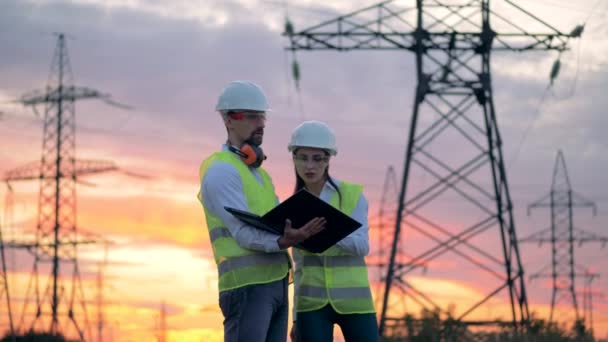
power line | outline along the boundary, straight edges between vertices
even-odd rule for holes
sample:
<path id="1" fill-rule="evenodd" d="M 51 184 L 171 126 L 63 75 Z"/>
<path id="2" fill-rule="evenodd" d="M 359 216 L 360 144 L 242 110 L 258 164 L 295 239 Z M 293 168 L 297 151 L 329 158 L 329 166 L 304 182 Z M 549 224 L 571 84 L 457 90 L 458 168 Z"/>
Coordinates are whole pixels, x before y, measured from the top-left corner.
<path id="1" fill-rule="evenodd" d="M 528 2 L 538 4 L 543 4 L 548 6 L 561 8 L 563 9 L 572 10 L 584 13 L 590 13 L 589 9 L 584 8 L 576 6 L 571 6 L 560 3 L 551 2 L 546 0 L 518 0 L 521 1 Z M 603 0 L 598 0 L 597 5 L 593 6 L 592 10 L 595 10 L 597 7 L 602 1 Z M 596 13 L 608 13 L 607 11 L 599 11 Z"/>

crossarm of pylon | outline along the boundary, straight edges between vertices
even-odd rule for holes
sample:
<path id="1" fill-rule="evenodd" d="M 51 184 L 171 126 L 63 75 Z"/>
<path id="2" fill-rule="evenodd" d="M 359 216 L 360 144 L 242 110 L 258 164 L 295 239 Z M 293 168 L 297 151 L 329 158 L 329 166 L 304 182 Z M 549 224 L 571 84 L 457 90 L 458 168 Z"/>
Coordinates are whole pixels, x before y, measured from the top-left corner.
<path id="1" fill-rule="evenodd" d="M 527 206 L 527 215 L 529 216 L 531 213 L 532 209 L 541 208 L 550 206 L 550 203 L 549 203 L 545 201 L 550 200 L 551 196 L 551 192 L 542 197 L 538 200 Z"/>
<path id="2" fill-rule="evenodd" d="M 105 172 L 118 170 L 118 166 L 114 162 L 101 160 L 83 160 L 77 159 L 73 175 L 62 175 L 65 177 L 74 177 Z M 20 181 L 41 179 L 41 163 L 38 161 L 28 163 L 22 166 L 6 172 L 3 178 L 3 181 L 9 183 L 15 181 Z"/>
<path id="3" fill-rule="evenodd" d="M 424 12 L 432 21 L 426 25 L 424 33 L 415 33 L 416 25 L 409 22 L 404 15 L 416 8 L 410 7 L 401 7 L 391 3 L 394 1 L 385 1 L 321 23 L 289 35 L 291 46 L 287 49 L 294 50 L 376 50 L 380 49 L 389 50 L 414 50 L 416 42 L 415 34 L 423 34 L 425 47 L 430 50 L 448 50 L 451 35 L 456 35 L 458 41 L 467 41 L 468 44 L 451 46 L 451 50 L 470 50 L 480 32 L 459 32 L 446 23 L 450 16 L 456 17 L 459 23 L 467 23 L 481 29 L 480 25 L 471 20 L 472 16 L 478 14 L 479 10 L 472 12 L 467 16 L 463 16 L 458 10 L 465 6 L 456 6 L 433 1 L 426 1 L 422 8 L 433 6 L 447 8 L 449 12 L 446 16 L 438 18 L 429 11 Z M 518 6 L 513 6 L 530 19 L 540 23 L 548 33 L 530 33 L 525 28 L 495 11 L 489 10 L 492 18 L 503 22 L 511 28 L 512 32 L 490 33 L 495 43 L 492 49 L 511 51 L 542 50 L 567 50 L 570 35 L 561 32 Z M 390 23 L 401 24 L 400 27 L 392 27 Z"/>
<path id="4" fill-rule="evenodd" d="M 289 36 L 291 41 L 291 50 L 303 49 L 336 49 L 340 50 L 381 48 L 381 46 L 389 48 L 410 49 L 415 42 L 412 33 L 415 26 L 407 21 L 402 15 L 416 8 L 411 7 L 407 8 L 392 8 L 387 5 L 392 1 L 386 1 L 350 13 L 331 20 L 326 21 Z M 401 24 L 400 28 L 395 28 L 390 24 Z"/>
<path id="5" fill-rule="evenodd" d="M 76 161 L 75 174 L 78 175 L 92 174 L 118 170 L 118 166 L 114 162 L 101 160 L 87 160 L 77 159 Z"/>
<path id="6" fill-rule="evenodd" d="M 31 106 L 44 103 L 61 101 L 74 101 L 80 99 L 102 98 L 106 98 L 108 95 L 100 93 L 99 91 L 86 87 L 68 86 L 64 86 L 60 88 L 59 87 L 48 90 L 43 93 L 38 90 L 23 96 L 18 100 L 24 105 L 29 105 Z"/>
<path id="7" fill-rule="evenodd" d="M 587 267 L 584 266 L 579 264 L 575 264 L 575 266 L 576 272 L 573 273 L 574 277 L 577 277 L 590 279 L 599 278 L 600 274 L 594 272 L 590 272 Z"/>
<path id="8" fill-rule="evenodd" d="M 589 232 L 583 230 L 578 228 L 574 228 L 575 233 L 576 233 L 575 237 L 575 241 L 580 243 L 578 244 L 580 244 L 588 242 L 598 242 L 602 244 L 602 246 L 606 246 L 608 242 L 608 236 L 605 236 Z"/>
<path id="9" fill-rule="evenodd" d="M 496 35 L 496 42 L 492 49 L 495 50 L 518 51 L 535 50 L 554 50 L 563 51 L 568 49 L 568 43 L 571 35 L 562 32 L 526 10 L 510 1 L 510 0 L 505 1 L 522 14 L 530 19 L 543 26 L 549 33 L 531 33 L 523 27 L 512 20 L 500 14 L 496 10 L 489 9 L 491 20 L 500 20 L 511 27 L 515 31 L 509 32 L 501 32 Z M 521 39 L 526 38 L 526 40 Z"/>
<path id="10" fill-rule="evenodd" d="M 579 194 L 575 191 L 571 191 L 572 195 L 572 198 L 573 206 L 580 207 L 591 207 L 593 211 L 593 215 L 595 216 L 597 211 L 597 207 L 595 203 L 585 198 L 581 195 Z"/>
<path id="11" fill-rule="evenodd" d="M 518 239 L 519 242 L 524 243 L 535 242 L 539 243 L 539 245 L 543 243 L 544 242 L 551 242 L 551 232 L 550 228 L 548 228 L 531 234 L 522 238 Z"/>
<path id="12" fill-rule="evenodd" d="M 12 181 L 31 180 L 40 178 L 40 164 L 39 160 L 34 162 L 31 162 L 24 165 L 8 171 L 4 174 L 3 181 L 9 183 Z"/>
<path id="13" fill-rule="evenodd" d="M 75 258 L 73 255 L 64 255 L 60 252 L 64 251 L 61 247 L 69 246 L 73 247 L 77 245 L 90 245 L 98 243 L 99 241 L 94 239 L 78 238 L 76 239 L 72 238 L 70 239 L 62 239 L 56 242 L 46 242 L 18 240 L 8 241 L 4 243 L 5 248 L 24 249 L 35 255 L 41 262 L 52 261 L 53 249 L 56 245 L 60 248 L 59 259 L 65 261 L 71 261 Z"/>

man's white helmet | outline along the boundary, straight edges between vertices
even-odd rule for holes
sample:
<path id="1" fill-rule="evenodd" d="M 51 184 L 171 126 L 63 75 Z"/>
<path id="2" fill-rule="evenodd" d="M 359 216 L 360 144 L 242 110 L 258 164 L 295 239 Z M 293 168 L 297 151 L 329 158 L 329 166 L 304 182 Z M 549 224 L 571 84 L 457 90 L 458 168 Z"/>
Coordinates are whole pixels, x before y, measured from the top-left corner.
<path id="1" fill-rule="evenodd" d="M 300 147 L 306 147 L 323 149 L 328 151 L 334 157 L 337 153 L 335 134 L 328 125 L 322 122 L 313 120 L 311 121 L 306 121 L 295 128 L 292 134 L 288 149 L 291 152 Z"/>
<path id="2" fill-rule="evenodd" d="M 219 98 L 215 109 L 218 111 L 239 110 L 247 110 L 265 112 L 269 110 L 269 106 L 265 95 L 262 89 L 255 83 L 248 81 L 232 81 L 223 90 Z"/>

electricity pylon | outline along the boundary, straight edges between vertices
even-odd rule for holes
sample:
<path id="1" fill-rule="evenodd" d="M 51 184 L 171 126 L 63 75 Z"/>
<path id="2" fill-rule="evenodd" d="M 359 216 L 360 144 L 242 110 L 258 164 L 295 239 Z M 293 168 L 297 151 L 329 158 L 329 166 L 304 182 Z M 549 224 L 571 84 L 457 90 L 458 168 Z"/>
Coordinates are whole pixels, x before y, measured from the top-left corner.
<path id="1" fill-rule="evenodd" d="M 376 282 L 383 283 L 386 281 L 386 272 L 388 269 L 388 256 L 390 252 L 391 242 L 393 234 L 390 228 L 394 226 L 394 215 L 397 209 L 397 205 L 396 201 L 398 188 L 397 177 L 393 166 L 389 166 L 386 173 L 377 217 L 376 218 L 376 229 L 374 235 L 376 239 L 376 248 L 374 248 L 374 253 L 369 256 L 366 261 L 367 265 L 376 268 L 377 274 Z M 413 257 L 403 250 L 399 250 L 395 262 L 397 268 L 409 267 L 410 261 Z M 375 299 L 375 306 L 380 306 L 382 302 L 382 292 L 376 292 Z M 420 261 L 417 265 L 421 268 L 424 273 L 428 267 L 424 261 Z M 405 300 L 405 296 L 401 298 L 402 302 L 402 307 L 406 305 Z"/>
<path id="2" fill-rule="evenodd" d="M 594 203 L 585 199 L 574 191 L 572 189 L 563 153 L 559 149 L 555 161 L 550 192 L 539 200 L 528 206 L 528 215 L 533 208 L 550 208 L 550 227 L 521 239 L 520 242 L 535 242 L 541 244 L 546 242 L 551 244 L 551 263 L 529 277 L 533 279 L 538 278 L 552 278 L 551 308 L 549 321 L 554 322 L 554 311 L 561 301 L 569 299 L 574 315 L 573 321 L 580 319 L 575 279 L 579 277 L 592 277 L 598 274 L 590 274 L 586 269 L 575 262 L 575 243 L 581 245 L 588 242 L 599 242 L 605 245 L 608 241 L 608 238 L 587 232 L 574 226 L 574 208 L 591 208 L 595 216 L 596 208 Z"/>
<path id="3" fill-rule="evenodd" d="M 597 278 L 599 278 L 599 274 L 595 273 L 592 273 L 587 270 L 585 275 L 584 284 L 584 288 L 582 293 L 583 297 L 583 316 L 582 321 L 584 322 L 585 326 L 590 333 L 593 338 L 594 336 L 593 307 L 593 296 L 604 298 L 604 293 L 600 292 L 593 291 L 592 286 L 592 282 Z"/>
<path id="4" fill-rule="evenodd" d="M 166 312 L 166 305 L 164 300 L 163 300 L 160 307 L 159 314 L 157 332 L 157 341 L 160 342 L 167 342 L 167 333 Z"/>
<path id="5" fill-rule="evenodd" d="M 511 8 L 549 33 L 536 33 L 513 22 L 508 16 L 490 9 L 490 0 L 459 0 L 452 1 L 416 0 L 416 7 L 399 7 L 396 1 L 385 1 L 296 32 L 291 22 L 286 21 L 285 32 L 290 41 L 289 50 L 335 50 L 339 51 L 370 50 L 409 51 L 415 53 L 417 82 L 394 229 L 380 321 L 380 333 L 384 336 L 387 325 L 401 326 L 406 309 L 397 307 L 389 298 L 397 287 L 422 309 L 439 312 L 442 318 L 451 318 L 464 325 L 507 325 L 520 330 L 528 325 L 529 313 L 523 268 L 518 247 L 510 194 L 493 96 L 490 62 L 491 51 L 567 50 L 569 38 L 580 36 L 583 29 L 581 25 L 569 34 L 560 31 L 507 0 Z M 445 268 L 454 281 L 451 286 L 459 287 L 463 293 L 459 298 L 435 300 L 443 295 L 442 291 L 432 291 L 435 285 L 446 285 L 443 279 L 405 278 L 422 259 L 431 262 L 429 269 Z M 401 229 L 409 229 L 411 244 L 403 248 L 414 255 L 410 267 L 399 268 L 395 262 L 401 241 Z M 508 311 L 509 319 L 485 319 L 488 313 L 478 314 L 484 306 L 489 310 L 505 301 L 509 303 L 503 311 Z M 515 31 L 498 33 L 492 29 L 491 18 L 506 27 Z M 458 300 L 464 308 L 457 313 L 450 309 L 449 300 Z M 458 209 L 451 218 L 444 214 L 450 209 L 445 202 L 457 203 Z M 411 182 L 418 174 L 432 181 L 422 184 Z M 464 290 L 483 294 L 472 299 Z M 465 263 L 450 267 L 456 261 L 447 255 Z"/>
<path id="6" fill-rule="evenodd" d="M 9 325 L 9 332 L 12 338 L 15 339 L 15 334 L 12 311 L 11 304 L 11 300 L 8 279 L 7 281 L 6 262 L 4 250 L 4 242 L 2 232 L 2 225 L 0 221 L 0 268 L 0 302 L 3 302 L 7 305 L 3 306 L 6 310 L 6 317 L 8 317 Z M 0 315 L 2 315 L 4 310 L 0 310 Z"/>
<path id="7" fill-rule="evenodd" d="M 85 329 L 89 340 L 91 335 L 80 272 L 77 251 L 79 245 L 97 243 L 96 239 L 84 238 L 78 234 L 76 219 L 76 183 L 80 176 L 116 170 L 116 165 L 112 162 L 92 160 L 76 160 L 75 155 L 75 101 L 85 99 L 101 99 L 112 105 L 127 107 L 111 101 L 109 95 L 90 88 L 74 86 L 64 34 L 59 33 L 47 88 L 42 91 L 34 91 L 21 97 L 18 102 L 31 107 L 37 115 L 37 105 L 44 105 L 44 123 L 41 161 L 30 163 L 6 173 L 3 180 L 7 182 L 30 180 L 39 180 L 38 216 L 35 241 L 22 244 L 16 242 L 12 245 L 21 246 L 27 245 L 34 258 L 33 271 L 28 285 L 20 321 L 20 327 L 34 331 L 41 331 L 70 338 L 85 339 Z M 31 314 L 28 308 L 31 301 L 35 302 L 35 312 L 28 329 L 25 317 Z M 45 286 L 41 289 L 41 279 L 46 271 L 51 273 Z M 50 263 L 50 269 L 42 267 Z"/>

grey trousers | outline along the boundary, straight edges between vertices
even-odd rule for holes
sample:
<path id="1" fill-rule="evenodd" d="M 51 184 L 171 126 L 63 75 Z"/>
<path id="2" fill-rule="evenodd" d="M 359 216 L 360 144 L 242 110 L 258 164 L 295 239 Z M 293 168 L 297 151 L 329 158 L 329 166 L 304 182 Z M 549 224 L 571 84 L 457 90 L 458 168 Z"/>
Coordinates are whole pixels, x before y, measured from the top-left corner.
<path id="1" fill-rule="evenodd" d="M 287 338 L 288 308 L 288 301 L 287 278 L 270 283 L 251 285 L 231 290 L 220 292 L 219 299 L 219 304 L 224 317 L 224 342 L 285 342 Z"/>

